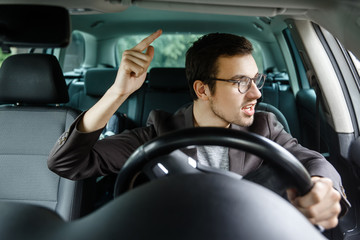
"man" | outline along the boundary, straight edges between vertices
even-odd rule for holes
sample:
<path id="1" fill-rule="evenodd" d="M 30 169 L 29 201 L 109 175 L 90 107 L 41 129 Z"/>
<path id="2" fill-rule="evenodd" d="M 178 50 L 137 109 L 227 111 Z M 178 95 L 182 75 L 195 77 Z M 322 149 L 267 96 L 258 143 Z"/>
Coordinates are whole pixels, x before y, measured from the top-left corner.
<path id="1" fill-rule="evenodd" d="M 121 104 L 135 91 L 140 88 L 145 80 L 147 70 L 154 55 L 154 49 L 150 44 L 161 35 L 162 31 L 158 30 L 131 49 L 124 52 L 115 82 L 95 105 L 76 120 L 67 132 L 63 134 L 51 153 L 48 163 L 50 169 L 60 175 L 72 179 L 79 179 L 97 175 L 103 175 L 118 172 L 135 149 L 144 143 L 164 133 L 184 127 L 202 127 L 207 126 L 231 128 L 256 133 L 271 139 L 284 147 L 297 157 L 307 169 L 312 177 L 314 185 L 311 191 L 304 196 L 298 197 L 293 190 L 288 190 L 288 196 L 291 203 L 308 218 L 310 222 L 328 229 L 336 226 L 341 209 L 340 201 L 341 197 L 339 191 L 342 187 L 340 177 L 336 171 L 320 154 L 302 147 L 283 128 L 273 115 L 268 113 L 255 113 L 255 106 L 261 95 L 260 90 L 265 80 L 265 76 L 259 73 L 257 66 L 252 55 L 252 45 L 247 39 L 229 34 L 207 34 L 194 43 L 187 53 L 186 62 L 186 72 L 191 93 L 194 100 L 193 105 L 173 115 L 161 112 L 154 112 L 149 115 L 151 126 L 135 129 L 97 142 L 102 129 Z M 220 147 L 198 147 L 195 158 L 203 164 L 225 169 L 245 175 L 259 168 L 262 163 L 261 159 L 237 150 Z"/>

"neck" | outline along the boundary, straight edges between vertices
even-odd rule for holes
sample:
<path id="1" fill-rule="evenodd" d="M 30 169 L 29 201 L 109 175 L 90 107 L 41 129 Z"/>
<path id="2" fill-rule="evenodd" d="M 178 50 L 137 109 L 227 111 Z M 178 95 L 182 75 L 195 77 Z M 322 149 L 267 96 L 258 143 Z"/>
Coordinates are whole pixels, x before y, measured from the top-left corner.
<path id="1" fill-rule="evenodd" d="M 209 103 L 204 101 L 196 100 L 193 105 L 193 109 L 194 125 L 196 127 L 221 127 L 228 128 L 230 125 L 230 123 L 224 120 L 218 116 L 214 114 L 214 113 L 211 108 Z"/>

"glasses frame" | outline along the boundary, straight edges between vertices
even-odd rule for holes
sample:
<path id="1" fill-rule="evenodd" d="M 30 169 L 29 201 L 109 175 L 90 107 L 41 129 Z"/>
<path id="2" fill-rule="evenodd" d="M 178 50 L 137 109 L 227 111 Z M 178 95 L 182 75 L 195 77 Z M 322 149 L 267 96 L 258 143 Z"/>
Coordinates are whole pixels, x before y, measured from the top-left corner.
<path id="1" fill-rule="evenodd" d="M 240 80 L 230 79 L 226 79 L 212 78 L 208 80 L 219 81 L 234 83 L 237 83 L 238 85 L 238 91 L 243 94 L 245 94 L 251 87 L 251 82 L 255 82 L 254 83 L 259 90 L 263 87 L 266 80 L 267 75 L 259 73 L 255 76 L 257 77 L 251 78 L 246 76 L 242 76 Z M 243 93 L 240 89 L 240 85 L 242 82 L 246 82 L 247 86 L 247 88 Z M 258 80 L 258 84 L 257 82 Z"/>

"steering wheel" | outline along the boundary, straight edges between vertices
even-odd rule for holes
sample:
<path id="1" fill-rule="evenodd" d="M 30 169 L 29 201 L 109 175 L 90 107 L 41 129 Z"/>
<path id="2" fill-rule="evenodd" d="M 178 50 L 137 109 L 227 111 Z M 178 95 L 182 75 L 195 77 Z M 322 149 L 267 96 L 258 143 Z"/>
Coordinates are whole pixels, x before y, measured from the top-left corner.
<path id="1" fill-rule="evenodd" d="M 312 183 L 308 172 L 298 160 L 290 153 L 285 149 L 276 143 L 266 138 L 256 134 L 226 128 L 204 127 L 190 128 L 178 130 L 161 136 L 150 141 L 139 147 L 129 158 L 118 174 L 115 184 L 114 191 L 114 198 L 128 190 L 134 176 L 146 167 L 147 164 L 154 159 L 169 154 L 175 150 L 194 145 L 215 145 L 233 148 L 251 153 L 261 158 L 266 161 L 272 166 L 284 173 L 284 177 L 282 180 L 287 182 L 291 181 L 300 195 L 305 195 L 312 187 Z M 179 172 L 183 171 L 181 167 L 177 167 Z M 185 161 L 183 161 L 184 166 L 189 164 Z"/>

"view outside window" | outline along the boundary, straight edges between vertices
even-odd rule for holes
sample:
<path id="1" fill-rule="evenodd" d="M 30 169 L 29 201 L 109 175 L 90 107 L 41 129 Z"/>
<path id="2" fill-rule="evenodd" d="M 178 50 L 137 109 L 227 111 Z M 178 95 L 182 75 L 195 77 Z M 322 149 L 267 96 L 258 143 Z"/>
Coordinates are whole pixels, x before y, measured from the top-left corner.
<path id="1" fill-rule="evenodd" d="M 1 50 L 0 48 L 0 66 L 1 66 L 4 60 L 11 55 L 17 54 L 28 53 L 29 53 L 31 49 L 29 48 L 20 48 L 12 47 L 10 48 L 11 52 L 12 53 L 4 54 Z M 42 52 L 42 49 L 35 49 L 34 51 L 35 53 Z"/>
<path id="2" fill-rule="evenodd" d="M 162 34 L 159 38 L 154 41 L 152 45 L 155 49 L 155 55 L 150 67 L 185 67 L 185 55 L 188 48 L 202 35 L 198 34 L 178 34 Z M 127 36 L 123 37 L 119 40 L 117 48 L 118 52 L 119 62 L 121 57 L 124 50 L 132 48 L 134 46 L 148 35 L 136 35 L 134 36 Z M 263 72 L 263 59 L 260 47 L 257 42 L 252 41 L 254 49 L 253 55 L 258 65 L 259 72 Z"/>
<path id="3" fill-rule="evenodd" d="M 356 67 L 357 71 L 360 77 L 360 63 L 359 59 L 357 59 L 350 51 L 349 53 L 350 55 L 355 67 Z"/>
<path id="4" fill-rule="evenodd" d="M 85 54 L 85 44 L 83 36 L 79 33 L 75 31 L 72 35 L 72 38 L 71 43 L 69 46 L 66 50 L 63 72 L 70 72 L 74 70 L 75 69 L 80 68 L 83 63 Z M 35 49 L 27 48 L 19 48 L 11 47 L 11 53 L 7 54 L 2 53 L 1 49 L 0 52 L 0 67 L 2 63 L 8 56 L 15 54 L 28 53 L 32 52 L 33 53 L 45 53 L 52 54 L 51 51 L 44 51 L 44 49 L 39 48 Z M 52 49 L 47 49 L 50 50 Z"/>
<path id="5" fill-rule="evenodd" d="M 81 68 L 84 61 L 85 53 L 85 42 L 84 38 L 81 34 L 81 33 L 74 31 L 72 34 L 72 38 L 70 44 L 66 49 L 66 51 L 64 61 L 63 71 L 64 73 L 74 71 L 75 69 L 79 69 Z"/>
<path id="6" fill-rule="evenodd" d="M 3 61 L 9 56 L 12 54 L 4 54 L 1 50 L 0 52 L 0 66 L 1 66 Z"/>
<path id="7" fill-rule="evenodd" d="M 151 63 L 150 68 L 155 67 L 185 67 L 185 54 L 187 49 L 191 46 L 193 42 L 197 40 L 201 35 L 193 34 L 164 34 L 159 38 L 151 44 L 155 49 L 155 53 L 153 61 Z M 132 48 L 134 46 L 148 35 L 135 35 L 133 36 L 127 36 L 120 39 L 118 43 L 118 49 L 119 53 L 118 56 L 121 57 L 124 50 Z"/>

